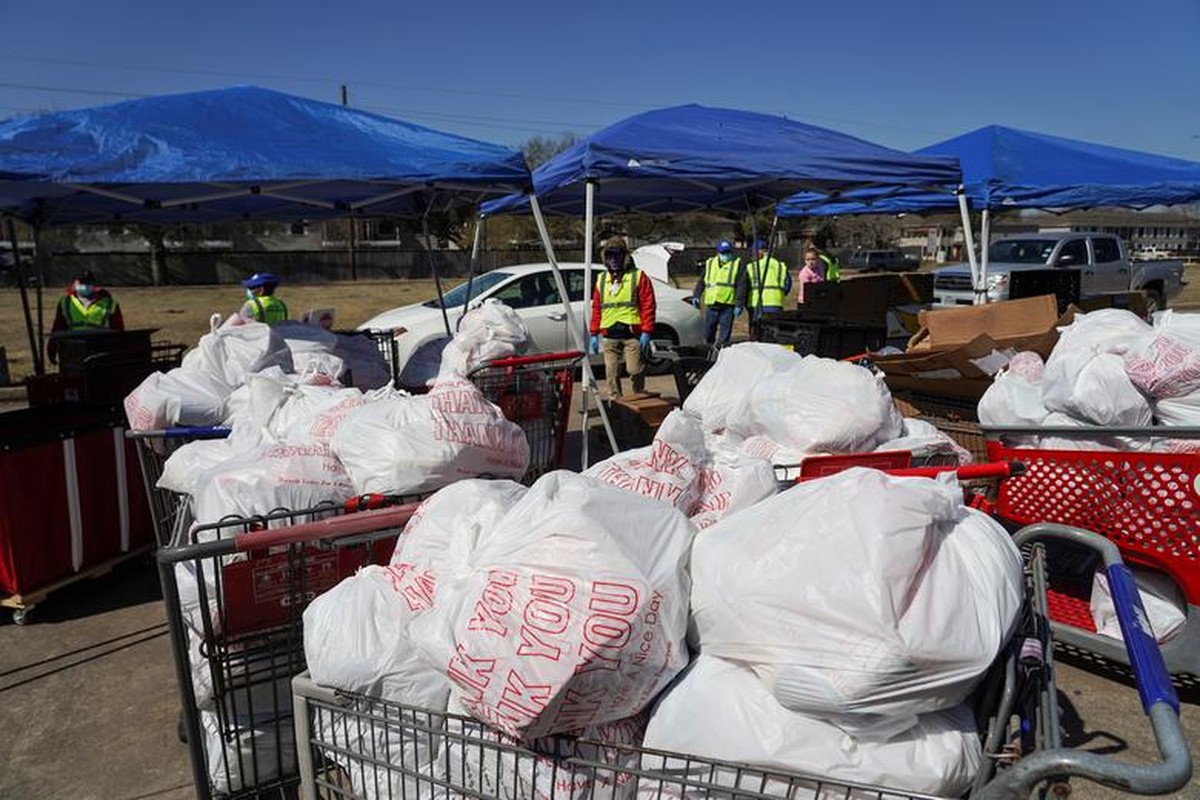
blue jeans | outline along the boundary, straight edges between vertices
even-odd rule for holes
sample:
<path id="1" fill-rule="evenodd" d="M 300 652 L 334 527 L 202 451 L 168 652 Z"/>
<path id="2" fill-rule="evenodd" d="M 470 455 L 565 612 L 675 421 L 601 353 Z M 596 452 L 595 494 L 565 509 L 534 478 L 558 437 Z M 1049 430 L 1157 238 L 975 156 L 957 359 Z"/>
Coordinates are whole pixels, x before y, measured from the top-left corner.
<path id="1" fill-rule="evenodd" d="M 708 344 L 716 344 L 720 347 L 727 346 L 730 342 L 734 317 L 734 307 L 730 305 L 719 304 L 705 308 L 705 339 Z"/>

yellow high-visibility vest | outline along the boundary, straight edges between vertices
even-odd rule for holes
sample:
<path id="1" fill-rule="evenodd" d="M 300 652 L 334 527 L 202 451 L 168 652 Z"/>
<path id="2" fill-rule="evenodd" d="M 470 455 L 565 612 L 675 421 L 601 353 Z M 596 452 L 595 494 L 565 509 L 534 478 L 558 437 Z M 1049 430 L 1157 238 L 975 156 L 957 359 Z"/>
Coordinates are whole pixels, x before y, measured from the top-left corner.
<path id="1" fill-rule="evenodd" d="M 92 328 L 108 328 L 117 303 L 110 295 L 103 297 L 90 304 L 86 305 L 77 297 L 73 295 L 66 295 L 60 301 L 60 307 L 67 322 L 69 329 Z"/>
<path id="2" fill-rule="evenodd" d="M 271 324 L 288 319 L 288 310 L 283 301 L 273 295 L 255 296 L 248 301 L 253 308 L 253 317 L 256 321 Z"/>
<path id="3" fill-rule="evenodd" d="M 640 271 L 635 269 L 626 273 L 625 278 L 615 292 L 609 292 L 610 278 L 609 272 L 604 272 L 597 278 L 596 291 L 601 299 L 601 311 L 600 326 L 602 330 L 607 330 L 617 323 L 624 323 L 632 327 L 641 325 L 640 308 L 638 304 L 637 289 L 640 279 Z"/>
<path id="4" fill-rule="evenodd" d="M 750 286 L 748 304 L 750 308 L 769 307 L 782 307 L 785 298 L 786 264 L 772 257 L 768 260 L 760 259 L 750 262 L 747 268 Z"/>
<path id="5" fill-rule="evenodd" d="M 721 262 L 718 256 L 708 258 L 705 268 L 704 281 L 705 286 L 703 299 L 706 306 L 717 304 L 734 305 L 736 301 L 736 281 L 741 262 L 740 258 L 734 258 L 727 262 Z"/>

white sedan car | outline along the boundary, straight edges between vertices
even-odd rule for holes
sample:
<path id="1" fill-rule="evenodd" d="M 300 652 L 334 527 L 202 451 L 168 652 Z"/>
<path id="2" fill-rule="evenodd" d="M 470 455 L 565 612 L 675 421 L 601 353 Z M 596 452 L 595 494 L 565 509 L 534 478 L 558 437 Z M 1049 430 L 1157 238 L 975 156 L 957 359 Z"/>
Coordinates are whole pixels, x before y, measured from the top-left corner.
<path id="1" fill-rule="evenodd" d="M 569 334 L 566 315 L 549 263 L 506 266 L 477 276 L 470 282 L 470 297 L 466 281 L 444 293 L 447 315 L 453 330 L 467 309 L 489 298 L 500 300 L 516 311 L 528 329 L 531 339 L 528 353 L 551 353 L 575 349 L 577 344 Z M 394 330 L 397 361 L 403 386 L 418 386 L 435 375 L 446 336 L 442 313 L 436 299 L 385 311 L 358 326 L 359 330 Z M 689 303 L 691 291 L 677 288 L 666 281 L 665 263 L 670 251 L 659 244 L 634 251 L 635 263 L 652 278 L 657 302 L 657 316 L 651 353 L 677 346 L 701 346 L 704 342 L 702 314 Z M 559 263 L 577 324 L 585 327 L 590 317 L 584 301 L 584 265 L 579 263 Z M 593 277 L 598 276 L 603 267 L 593 264 Z"/>

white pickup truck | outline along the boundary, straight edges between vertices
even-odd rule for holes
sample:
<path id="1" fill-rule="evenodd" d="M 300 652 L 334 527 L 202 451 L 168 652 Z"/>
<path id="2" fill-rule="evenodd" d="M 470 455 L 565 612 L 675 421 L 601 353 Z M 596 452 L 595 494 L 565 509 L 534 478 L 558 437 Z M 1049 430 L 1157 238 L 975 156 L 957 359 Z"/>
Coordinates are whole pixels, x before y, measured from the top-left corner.
<path id="1" fill-rule="evenodd" d="M 1023 270 L 1046 269 L 1079 269 L 1081 273 L 1080 291 L 1082 296 L 1120 293 L 1135 290 L 1145 290 L 1150 311 L 1161 309 L 1182 290 L 1183 263 L 1179 260 L 1131 261 L 1121 238 L 1110 234 L 1070 232 L 1066 233 L 1022 234 L 1003 237 L 993 241 L 989 248 L 986 285 L 988 302 L 1008 299 L 1011 273 Z M 934 303 L 944 305 L 969 305 L 975 301 L 969 264 L 959 264 L 936 270 L 934 274 Z"/>

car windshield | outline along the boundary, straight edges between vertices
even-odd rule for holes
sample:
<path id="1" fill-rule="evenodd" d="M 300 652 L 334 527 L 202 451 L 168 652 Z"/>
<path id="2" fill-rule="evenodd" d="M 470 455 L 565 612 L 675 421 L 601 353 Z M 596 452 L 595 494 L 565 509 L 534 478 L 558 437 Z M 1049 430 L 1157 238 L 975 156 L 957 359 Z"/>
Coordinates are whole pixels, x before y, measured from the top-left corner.
<path id="1" fill-rule="evenodd" d="M 472 281 L 460 284 L 444 293 L 445 307 L 450 308 L 466 305 L 470 299 L 474 298 L 501 282 L 511 277 L 511 273 L 500 271 L 492 271 L 474 277 Z M 425 307 L 439 308 L 437 298 L 424 302 Z M 468 296 L 468 287 L 470 292 Z"/>
<path id="2" fill-rule="evenodd" d="M 1054 240 L 1034 240 L 1008 240 L 993 243 L 989 249 L 988 256 L 990 262 L 1001 263 L 1046 264 L 1058 241 Z"/>

